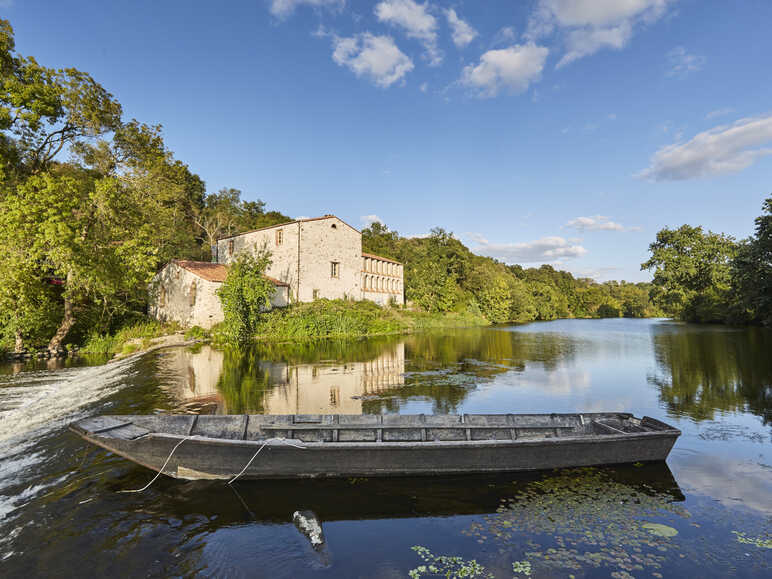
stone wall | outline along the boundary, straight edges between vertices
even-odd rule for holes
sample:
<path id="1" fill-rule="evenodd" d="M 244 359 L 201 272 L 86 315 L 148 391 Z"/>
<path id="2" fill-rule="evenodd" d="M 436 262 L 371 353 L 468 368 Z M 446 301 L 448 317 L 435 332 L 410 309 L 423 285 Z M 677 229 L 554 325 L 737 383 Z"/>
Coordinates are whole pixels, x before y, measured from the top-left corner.
<path id="1" fill-rule="evenodd" d="M 208 329 L 217 323 L 223 321 L 223 312 L 219 298 L 215 292 L 220 287 L 220 283 L 205 280 L 171 261 L 156 275 L 151 285 L 150 296 L 149 315 L 162 321 L 174 321 L 185 327 L 199 326 Z"/>
<path id="2" fill-rule="evenodd" d="M 337 299 L 349 298 L 356 300 L 362 300 L 361 279 L 361 233 L 337 218 L 327 218 L 300 222 L 300 252 L 299 301 L 308 302 L 318 298 Z M 333 276 L 333 263 L 337 264 L 337 277 Z"/>
<path id="3" fill-rule="evenodd" d="M 222 282 L 208 281 L 175 263 L 170 261 L 154 278 L 150 288 L 148 315 L 162 321 L 174 321 L 185 327 L 199 326 L 207 330 L 224 319 L 224 314 L 219 297 L 216 293 Z M 289 286 L 276 286 L 271 301 L 271 307 L 284 307 L 290 304 Z"/>
<path id="4" fill-rule="evenodd" d="M 255 253 L 264 247 L 271 252 L 271 264 L 265 273 L 270 276 L 290 285 L 290 295 L 292 300 L 296 299 L 297 291 L 298 256 L 298 238 L 300 223 L 294 222 L 279 226 L 276 226 L 242 234 L 228 238 L 218 240 L 218 263 L 229 264 L 241 251 L 250 251 Z M 281 230 L 281 241 L 277 236 Z"/>
<path id="5" fill-rule="evenodd" d="M 394 261 L 369 255 L 363 255 L 362 262 L 361 284 L 363 291 L 363 297 L 382 305 L 396 304 L 400 305 L 404 304 L 404 266 Z"/>

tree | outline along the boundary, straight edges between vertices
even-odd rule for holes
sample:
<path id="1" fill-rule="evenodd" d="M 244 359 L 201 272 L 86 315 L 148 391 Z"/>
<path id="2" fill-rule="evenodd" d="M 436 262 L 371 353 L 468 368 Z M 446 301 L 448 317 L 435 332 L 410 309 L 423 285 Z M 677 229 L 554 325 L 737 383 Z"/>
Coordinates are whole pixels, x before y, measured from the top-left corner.
<path id="1" fill-rule="evenodd" d="M 271 263 L 271 253 L 264 247 L 256 255 L 246 252 L 241 252 L 231 264 L 225 281 L 217 293 L 221 301 L 224 313 L 224 334 L 228 340 L 243 345 L 254 338 L 262 312 L 270 307 L 270 300 L 275 290 L 273 283 L 263 275 Z"/>
<path id="2" fill-rule="evenodd" d="M 732 266 L 732 283 L 736 291 L 739 313 L 738 317 L 743 320 L 772 325 L 772 196 L 765 200 L 763 206 L 764 214 L 755 219 L 755 235 L 743 242 L 738 249 L 737 255 Z"/>
<path id="3" fill-rule="evenodd" d="M 702 228 L 684 225 L 677 229 L 663 229 L 658 232 L 655 242 L 648 246 L 652 257 L 641 265 L 641 269 L 654 270 L 653 283 L 656 289 L 652 294 L 652 298 L 667 311 L 671 311 L 684 319 L 696 321 L 724 321 L 728 311 L 731 265 L 737 249 L 734 239 L 723 234 L 703 232 Z"/>
<path id="4" fill-rule="evenodd" d="M 12 27 L 8 21 L 0 19 L 0 118 L 0 130 L 3 134 L 3 169 L 7 176 L 10 171 L 32 174 L 45 170 L 68 145 L 102 135 L 120 126 L 121 106 L 107 91 L 87 74 L 72 68 L 56 70 L 40 66 L 33 57 L 25 57 L 16 53 Z"/>
<path id="5" fill-rule="evenodd" d="M 241 191 L 234 188 L 222 188 L 216 193 L 210 194 L 205 197 L 195 216 L 195 223 L 204 235 L 212 256 L 216 253 L 217 239 L 242 232 L 261 228 L 290 221 L 289 217 L 277 211 L 265 212 L 266 203 L 259 199 L 255 201 L 241 201 Z"/>

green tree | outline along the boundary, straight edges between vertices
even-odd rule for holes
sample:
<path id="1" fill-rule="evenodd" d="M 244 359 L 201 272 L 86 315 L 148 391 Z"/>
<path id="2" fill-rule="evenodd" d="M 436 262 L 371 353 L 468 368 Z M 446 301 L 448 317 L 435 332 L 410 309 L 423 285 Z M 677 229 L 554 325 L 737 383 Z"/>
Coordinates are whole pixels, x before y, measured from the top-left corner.
<path id="1" fill-rule="evenodd" d="M 641 269 L 654 270 L 653 282 L 655 289 L 652 296 L 660 306 L 684 319 L 705 322 L 725 320 L 729 306 L 731 264 L 738 248 L 731 236 L 710 232 L 705 233 L 702 228 L 684 225 L 677 229 L 663 229 L 658 232 L 655 242 L 648 246 L 652 257 L 641 265 Z"/>
<path id="2" fill-rule="evenodd" d="M 262 312 L 270 307 L 270 299 L 275 289 L 272 282 L 264 275 L 271 262 L 271 254 L 264 247 L 254 255 L 248 252 L 240 253 L 231 265 L 224 283 L 217 293 L 221 301 L 224 313 L 224 334 L 227 340 L 239 344 L 244 344 L 253 339 Z"/>
<path id="3" fill-rule="evenodd" d="M 768 197 L 764 202 L 763 206 L 764 214 L 755 219 L 755 234 L 739 246 L 737 255 L 732 266 L 732 283 L 736 291 L 739 312 L 737 317 L 741 320 L 772 325 L 772 197 Z"/>

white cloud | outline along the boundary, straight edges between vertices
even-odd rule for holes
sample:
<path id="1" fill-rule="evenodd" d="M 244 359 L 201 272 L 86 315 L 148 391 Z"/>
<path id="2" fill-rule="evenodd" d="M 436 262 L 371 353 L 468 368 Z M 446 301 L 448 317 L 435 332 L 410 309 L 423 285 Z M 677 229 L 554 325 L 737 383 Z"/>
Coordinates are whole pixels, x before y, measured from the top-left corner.
<path id="1" fill-rule="evenodd" d="M 359 77 L 367 77 L 379 87 L 386 88 L 400 80 L 414 68 L 412 60 L 400 51 L 390 36 L 376 36 L 369 33 L 365 33 L 350 37 L 333 37 L 333 59 L 338 65 L 347 67 Z"/>
<path id="2" fill-rule="evenodd" d="M 522 93 L 534 82 L 540 78 L 549 50 L 545 47 L 530 44 L 518 45 L 503 49 L 489 50 L 482 55 L 477 65 L 469 65 L 463 69 L 460 81 L 463 85 L 475 90 L 481 97 L 494 97 L 500 90 L 505 89 L 514 94 Z"/>
<path id="3" fill-rule="evenodd" d="M 635 27 L 653 22 L 663 15 L 668 5 L 672 0 L 539 0 L 536 8 L 530 18 L 526 37 L 533 40 L 549 35 L 557 30 L 563 37 L 567 49 L 557 65 L 558 68 L 605 48 L 620 50 L 628 43 L 633 34 Z"/>
<path id="4" fill-rule="evenodd" d="M 678 46 L 671 50 L 667 55 L 668 65 L 668 70 L 667 75 L 670 76 L 684 77 L 691 72 L 699 71 L 703 66 L 705 61 L 704 57 L 688 53 L 683 46 Z"/>
<path id="5" fill-rule="evenodd" d="M 772 148 L 759 148 L 763 145 L 772 143 L 772 115 L 767 116 L 741 119 L 730 125 L 719 126 L 698 134 L 686 143 L 676 143 L 663 147 L 654 153 L 649 167 L 637 174 L 638 177 L 657 181 L 678 180 L 706 177 L 738 172 L 748 167 L 758 159 L 772 154 Z"/>
<path id="6" fill-rule="evenodd" d="M 589 217 L 580 216 L 567 222 L 564 227 L 576 229 L 580 231 L 640 231 L 641 227 L 625 227 L 619 223 L 612 221 L 610 217 L 601 215 L 596 215 Z"/>
<path id="7" fill-rule="evenodd" d="M 270 0 L 270 10 L 273 15 L 282 18 L 286 17 L 293 13 L 296 7 L 303 5 L 315 7 L 319 7 L 342 8 L 345 4 L 345 0 Z"/>
<path id="8" fill-rule="evenodd" d="M 576 278 L 591 278 L 597 281 L 605 281 L 612 277 L 612 272 L 620 271 L 620 267 L 608 266 L 603 267 L 576 269 L 572 269 L 571 272 Z"/>
<path id="9" fill-rule="evenodd" d="M 377 223 L 384 224 L 381 218 L 374 214 L 364 215 L 360 217 L 360 222 L 366 227 L 370 227 L 373 223 Z"/>
<path id="10" fill-rule="evenodd" d="M 419 88 L 421 92 L 426 93 L 428 89 L 428 84 L 427 82 L 423 82 L 420 86 Z"/>
<path id="11" fill-rule="evenodd" d="M 419 40 L 423 45 L 427 53 L 427 57 L 431 65 L 439 65 L 442 60 L 442 54 L 437 45 L 437 30 L 438 26 L 436 18 L 428 12 L 428 4 L 419 4 L 412 0 L 383 0 L 375 6 L 375 13 L 379 21 L 391 24 L 403 29 L 408 37 Z"/>
<path id="12" fill-rule="evenodd" d="M 587 250 L 580 245 L 571 242 L 562 237 L 556 236 L 551 236 L 524 243 L 518 243 L 500 244 L 490 243 L 482 237 L 475 249 L 477 253 L 502 260 L 507 263 L 562 263 L 567 260 L 577 258 L 587 254 Z"/>
<path id="13" fill-rule="evenodd" d="M 718 117 L 727 115 L 735 112 L 735 108 L 726 107 L 728 108 L 723 108 L 714 110 L 707 113 L 705 117 L 707 119 L 712 119 Z"/>
<path id="14" fill-rule="evenodd" d="M 490 43 L 490 47 L 494 47 L 504 45 L 512 45 L 517 38 L 517 34 L 514 28 L 510 26 L 500 29 L 494 36 Z"/>
<path id="15" fill-rule="evenodd" d="M 459 17 L 453 8 L 445 9 L 445 13 L 448 23 L 452 30 L 452 39 L 455 45 L 460 48 L 468 45 L 478 34 L 478 33 L 470 24 Z"/>

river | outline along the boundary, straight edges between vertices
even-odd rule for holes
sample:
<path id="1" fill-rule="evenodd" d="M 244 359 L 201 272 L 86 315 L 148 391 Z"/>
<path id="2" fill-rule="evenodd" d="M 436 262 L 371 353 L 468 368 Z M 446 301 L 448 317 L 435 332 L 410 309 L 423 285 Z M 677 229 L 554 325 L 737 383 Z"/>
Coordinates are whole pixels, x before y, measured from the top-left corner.
<path id="1" fill-rule="evenodd" d="M 244 577 L 393 577 L 422 576 L 422 565 L 448 569 L 459 562 L 431 557 L 454 556 L 475 561 L 496 577 L 559 577 L 769 577 L 772 560 L 772 330 L 691 325 L 664 320 L 561 320 L 559 321 L 347 342 L 262 346 L 243 352 L 215 350 L 207 346 L 164 350 L 104 365 L 95 360 L 0 365 L 0 573 L 5 577 L 187 576 Z M 277 482 L 188 482 L 162 478 L 140 495 L 117 492 L 141 487 L 153 476 L 149 471 L 85 443 L 65 429 L 70 421 L 93 414 L 188 413 L 416 413 L 626 411 L 662 419 L 683 431 L 666 463 L 503 476 Z M 292 523 L 293 511 L 313 510 L 322 526 L 327 543 L 316 551 Z"/>

